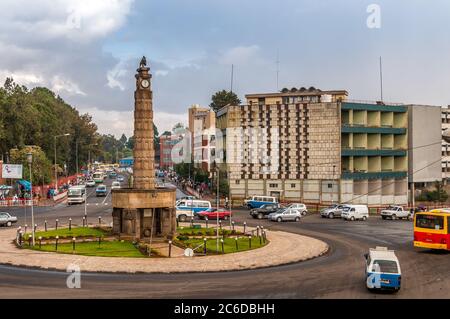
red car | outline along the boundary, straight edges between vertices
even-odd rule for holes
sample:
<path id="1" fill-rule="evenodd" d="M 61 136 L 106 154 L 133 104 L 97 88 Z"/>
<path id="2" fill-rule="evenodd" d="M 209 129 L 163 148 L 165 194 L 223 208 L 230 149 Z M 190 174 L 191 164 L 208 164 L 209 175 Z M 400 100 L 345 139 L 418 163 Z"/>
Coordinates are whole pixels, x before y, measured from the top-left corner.
<path id="1" fill-rule="evenodd" d="M 230 211 L 225 209 L 219 208 L 219 210 L 216 209 L 218 208 L 211 208 L 204 211 L 201 211 L 194 214 L 196 215 L 201 219 L 205 219 L 207 216 L 208 220 L 210 220 L 217 219 L 217 215 L 219 219 L 228 220 L 231 216 L 232 215 Z"/>

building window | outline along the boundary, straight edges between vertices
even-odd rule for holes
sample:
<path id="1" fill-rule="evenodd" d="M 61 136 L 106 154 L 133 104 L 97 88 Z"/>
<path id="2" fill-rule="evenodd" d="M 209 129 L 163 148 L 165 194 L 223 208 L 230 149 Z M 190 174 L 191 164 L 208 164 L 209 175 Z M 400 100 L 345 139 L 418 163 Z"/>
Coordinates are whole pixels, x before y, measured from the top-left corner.
<path id="1" fill-rule="evenodd" d="M 235 180 L 235 184 L 240 184 L 240 180 Z"/>
<path id="2" fill-rule="evenodd" d="M 272 188 L 278 188 L 278 184 L 269 184 L 269 187 Z"/>
<path id="3" fill-rule="evenodd" d="M 291 184 L 291 188 L 296 188 L 296 184 Z"/>

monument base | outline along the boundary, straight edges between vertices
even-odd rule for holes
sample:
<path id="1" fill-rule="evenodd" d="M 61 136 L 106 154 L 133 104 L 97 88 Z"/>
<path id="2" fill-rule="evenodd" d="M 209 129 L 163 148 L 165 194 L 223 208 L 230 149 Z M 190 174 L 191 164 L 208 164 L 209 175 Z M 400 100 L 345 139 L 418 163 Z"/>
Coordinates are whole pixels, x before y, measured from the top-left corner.
<path id="1" fill-rule="evenodd" d="M 137 241 L 148 242 L 151 240 L 172 239 L 176 232 L 176 210 L 175 206 L 176 198 L 176 190 L 169 188 L 159 188 L 149 190 L 127 189 L 116 189 L 112 191 L 113 219 L 113 233 L 121 238 L 133 238 Z"/>

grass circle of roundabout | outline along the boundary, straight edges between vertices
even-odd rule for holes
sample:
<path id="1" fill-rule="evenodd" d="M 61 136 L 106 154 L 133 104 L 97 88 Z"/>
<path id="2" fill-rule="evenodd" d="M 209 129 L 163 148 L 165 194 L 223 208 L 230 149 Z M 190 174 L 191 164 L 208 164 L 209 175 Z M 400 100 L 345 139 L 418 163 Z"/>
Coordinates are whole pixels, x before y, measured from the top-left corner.
<path id="1" fill-rule="evenodd" d="M 145 244 L 121 240 L 111 235 L 109 228 L 63 229 L 53 230 L 47 233 L 36 233 L 36 243 L 34 247 L 30 244 L 29 235 L 23 236 L 22 247 L 18 246 L 16 241 L 18 230 L 10 229 L 0 232 L 0 264 L 49 270 L 67 271 L 68 267 L 76 264 L 83 272 L 110 273 L 190 273 L 246 270 L 269 267 L 304 261 L 324 255 L 328 250 L 328 245 L 324 242 L 314 238 L 283 231 L 264 230 L 265 238 L 257 236 L 257 228 L 247 226 L 244 234 L 244 227 L 240 226 L 230 227 L 223 227 L 224 232 L 219 240 L 219 247 L 217 247 L 216 228 L 209 229 L 194 227 L 188 223 L 182 224 L 172 244 L 171 258 L 154 258 L 168 256 L 166 251 L 161 251 L 161 244 L 167 247 L 168 243 L 152 243 L 152 255 L 148 257 Z M 195 249 L 195 257 L 184 257 L 185 248 Z M 204 253 L 204 245 L 200 243 L 206 239 L 206 257 Z M 248 234 L 253 234 L 253 238 L 249 241 Z M 75 247 L 72 239 L 76 236 Z"/>
<path id="2" fill-rule="evenodd" d="M 74 227 L 70 228 L 64 228 L 35 232 L 35 246 L 32 245 L 31 233 L 26 233 L 23 237 L 23 241 L 20 247 L 40 251 L 89 256 L 108 257 L 126 257 L 141 258 L 150 257 L 150 251 L 152 257 L 170 257 L 165 255 L 160 251 L 147 243 L 140 243 L 118 239 L 112 235 L 110 228 L 102 227 Z M 204 256 L 218 254 L 225 254 L 241 252 L 261 248 L 269 243 L 265 235 L 262 231 L 255 236 L 251 233 L 245 234 L 241 231 L 233 229 L 217 228 L 185 227 L 182 226 L 177 229 L 177 235 L 173 242 L 174 248 L 184 249 L 191 248 L 196 256 Z"/>

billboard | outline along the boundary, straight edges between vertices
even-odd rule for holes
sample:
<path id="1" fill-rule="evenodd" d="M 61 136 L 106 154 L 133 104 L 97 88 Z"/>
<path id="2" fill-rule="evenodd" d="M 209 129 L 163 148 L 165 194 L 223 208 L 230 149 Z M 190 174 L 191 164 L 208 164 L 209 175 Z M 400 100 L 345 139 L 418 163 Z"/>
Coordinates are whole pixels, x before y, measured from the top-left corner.
<path id="1" fill-rule="evenodd" d="M 20 179 L 22 178 L 23 166 L 20 164 L 3 164 L 2 167 L 2 178 L 7 178 Z"/>

